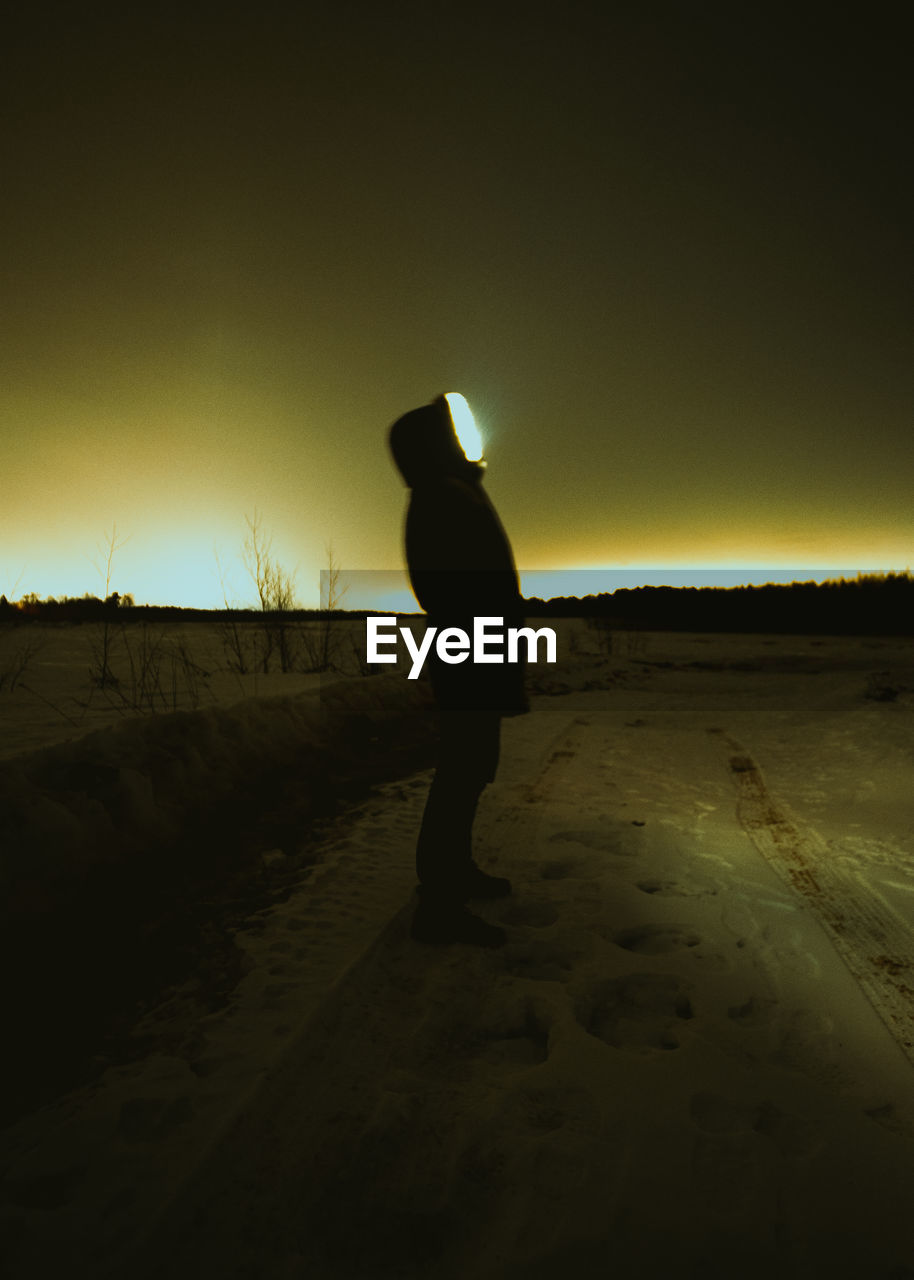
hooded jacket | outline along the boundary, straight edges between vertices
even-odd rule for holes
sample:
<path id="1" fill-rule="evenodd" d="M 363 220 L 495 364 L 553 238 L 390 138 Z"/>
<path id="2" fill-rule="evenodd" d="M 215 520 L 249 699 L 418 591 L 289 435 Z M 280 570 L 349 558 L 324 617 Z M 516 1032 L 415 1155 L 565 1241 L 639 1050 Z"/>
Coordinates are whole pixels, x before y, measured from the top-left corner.
<path id="1" fill-rule="evenodd" d="M 523 624 L 523 602 L 510 543 L 499 518 L 482 486 L 485 464 L 468 461 L 457 438 L 446 399 L 442 396 L 427 406 L 411 411 L 396 421 L 390 431 L 390 445 L 394 460 L 411 492 L 405 527 L 406 560 L 412 589 L 431 626 L 458 627 L 471 634 L 474 616 L 501 617 L 506 628 Z M 528 709 L 523 690 L 523 662 L 475 665 L 471 657 L 459 664 L 443 664 L 433 652 L 429 665 L 435 695 L 442 708 L 494 710 L 510 716 Z"/>

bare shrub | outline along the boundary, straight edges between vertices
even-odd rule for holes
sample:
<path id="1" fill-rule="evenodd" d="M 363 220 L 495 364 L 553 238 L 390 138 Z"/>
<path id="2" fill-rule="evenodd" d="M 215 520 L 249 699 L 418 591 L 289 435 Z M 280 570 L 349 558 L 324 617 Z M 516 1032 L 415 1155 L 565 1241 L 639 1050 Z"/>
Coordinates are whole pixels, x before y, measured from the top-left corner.
<path id="1" fill-rule="evenodd" d="M 111 592 L 114 557 L 117 551 L 128 541 L 129 537 L 121 541 L 117 539 L 116 524 L 112 524 L 111 534 L 106 534 L 103 542 L 98 545 L 98 552 L 103 558 L 102 565 L 94 562 L 96 568 L 104 580 L 104 613 L 96 640 L 92 647 L 94 662 L 90 675 L 93 682 L 99 688 L 117 687 L 118 681 L 110 665 L 113 629 L 111 624 L 120 600 L 119 594 Z"/>
<path id="2" fill-rule="evenodd" d="M 0 692 L 12 693 L 21 682 L 31 663 L 44 646 L 44 639 L 33 635 L 27 635 L 0 656 Z"/>
<path id="3" fill-rule="evenodd" d="M 153 714 L 175 711 L 187 701 L 195 710 L 200 704 L 202 694 L 208 687 L 209 672 L 193 658 L 185 642 L 169 638 L 164 630 L 152 626 L 144 620 L 137 629 L 122 624 L 117 630 L 110 629 L 108 645 L 109 676 L 104 685 L 94 678 L 93 685 L 110 706 L 123 714 Z"/>
<path id="4" fill-rule="evenodd" d="M 333 614 L 341 608 L 346 589 L 341 584 L 341 571 L 335 560 L 332 545 L 328 543 L 326 549 L 328 568 L 321 573 L 321 606 L 316 627 L 301 627 L 300 636 L 304 658 L 303 669 L 307 672 L 323 672 L 337 668 L 339 662 L 339 628 Z"/>
<path id="5" fill-rule="evenodd" d="M 292 630 L 286 615 L 295 608 L 294 574 L 287 572 L 272 555 L 272 537 L 264 532 L 260 515 L 255 509 L 253 517 L 245 517 L 249 532 L 243 546 L 242 558 L 257 590 L 262 614 L 262 641 L 259 664 L 263 673 L 268 673 L 274 652 L 278 655 L 281 671 L 287 672 L 293 669 Z"/>
<path id="6" fill-rule="evenodd" d="M 171 694 L 172 708 L 177 709 L 180 694 L 185 695 L 192 708 L 196 709 L 200 704 L 202 693 L 208 689 L 209 672 L 193 659 L 184 640 L 170 642 L 168 655 L 171 673 Z"/>
<path id="7" fill-rule="evenodd" d="M 892 673 L 887 671 L 870 673 L 864 692 L 864 696 L 867 700 L 888 702 L 897 700 L 900 694 L 907 691 L 907 686 Z"/>
<path id="8" fill-rule="evenodd" d="M 612 656 L 614 649 L 613 623 L 609 618 L 600 616 L 591 616 L 586 619 L 588 628 L 594 633 L 601 653 L 606 657 Z"/>
<path id="9" fill-rule="evenodd" d="M 239 612 L 236 606 L 230 603 L 222 566 L 217 551 L 216 560 L 226 615 L 220 624 L 220 636 L 227 660 L 229 670 L 240 676 L 246 675 L 251 670 L 245 631 L 239 620 Z"/>

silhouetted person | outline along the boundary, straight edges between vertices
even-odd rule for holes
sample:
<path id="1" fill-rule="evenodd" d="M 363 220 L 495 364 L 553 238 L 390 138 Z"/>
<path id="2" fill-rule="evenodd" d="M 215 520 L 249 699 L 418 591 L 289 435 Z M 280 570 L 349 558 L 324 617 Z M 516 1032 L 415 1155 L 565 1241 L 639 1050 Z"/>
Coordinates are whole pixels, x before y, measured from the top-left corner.
<path id="1" fill-rule="evenodd" d="M 472 856 L 472 826 L 482 791 L 495 777 L 499 757 L 501 716 L 527 712 L 522 663 L 475 665 L 471 654 L 459 665 L 442 662 L 433 647 L 427 660 L 440 719 L 439 759 L 423 816 L 416 852 L 419 902 L 412 926 L 413 937 L 426 942 L 466 942 L 495 947 L 505 942 L 505 932 L 470 913 L 464 904 L 471 899 L 490 899 L 510 894 L 510 881 L 481 871 Z M 442 397 L 403 416 L 391 428 L 390 445 L 396 464 L 412 492 L 406 519 L 406 554 L 411 586 L 432 627 L 458 627 L 472 638 L 474 617 L 502 617 L 505 627 L 522 625 L 522 602 L 511 548 L 495 509 L 481 486 L 486 463 L 469 461 L 458 439 L 447 398 Z"/>

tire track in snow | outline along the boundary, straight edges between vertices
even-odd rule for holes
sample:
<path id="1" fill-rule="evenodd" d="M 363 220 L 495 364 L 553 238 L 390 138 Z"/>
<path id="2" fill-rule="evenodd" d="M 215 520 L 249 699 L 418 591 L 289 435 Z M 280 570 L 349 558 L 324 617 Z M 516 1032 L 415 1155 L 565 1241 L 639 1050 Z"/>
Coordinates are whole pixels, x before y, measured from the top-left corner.
<path id="1" fill-rule="evenodd" d="M 841 958 L 910 1060 L 914 1063 L 914 930 L 871 885 L 836 862 L 833 852 L 814 829 L 800 827 L 786 807 L 779 804 L 769 790 L 755 760 L 737 740 L 713 728 L 728 754 L 728 763 L 737 791 L 737 817 L 753 843 L 769 864 L 802 896 L 826 931 Z"/>

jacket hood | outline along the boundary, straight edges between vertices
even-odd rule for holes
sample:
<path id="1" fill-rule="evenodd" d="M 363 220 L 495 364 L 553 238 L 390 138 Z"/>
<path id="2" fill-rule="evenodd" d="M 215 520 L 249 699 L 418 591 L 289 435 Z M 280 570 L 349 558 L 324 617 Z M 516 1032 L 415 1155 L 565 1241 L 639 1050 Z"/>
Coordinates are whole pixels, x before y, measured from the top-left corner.
<path id="1" fill-rule="evenodd" d="M 442 395 L 429 404 L 408 412 L 395 421 L 389 431 L 389 445 L 395 462 L 407 485 L 411 487 L 452 477 L 468 480 L 478 480 L 485 471 L 485 463 L 468 461 L 457 437 L 447 399 Z"/>

